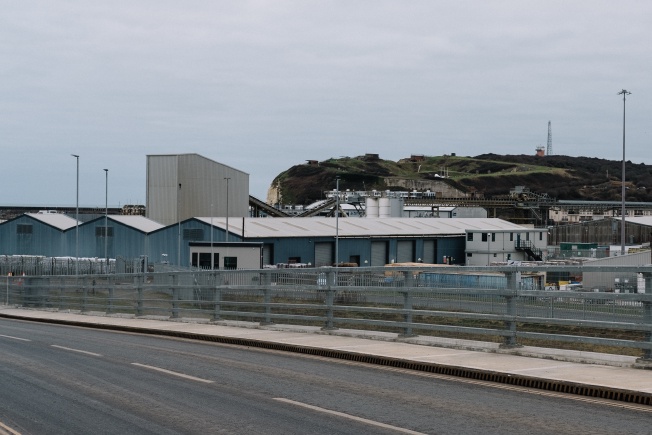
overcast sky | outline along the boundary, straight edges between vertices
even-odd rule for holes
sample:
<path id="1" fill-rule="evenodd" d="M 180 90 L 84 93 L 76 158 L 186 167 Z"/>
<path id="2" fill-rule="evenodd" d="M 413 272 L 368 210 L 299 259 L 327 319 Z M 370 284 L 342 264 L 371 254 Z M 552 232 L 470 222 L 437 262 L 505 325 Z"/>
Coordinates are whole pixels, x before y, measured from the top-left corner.
<path id="1" fill-rule="evenodd" d="M 2 1 L 0 16 L 0 118 L 2 205 L 68 206 L 76 203 L 76 163 L 71 154 L 80 154 L 80 206 L 105 206 L 105 168 L 109 169 L 109 206 L 145 203 L 147 154 L 197 153 L 250 174 L 250 194 L 264 200 L 271 181 L 279 173 L 306 160 L 377 153 L 384 159 L 397 160 L 412 154 L 473 156 L 484 153 L 534 154 L 537 146 L 546 146 L 548 121 L 552 121 L 553 154 L 622 159 L 623 87 L 633 93 L 627 99 L 627 160 L 651 165 L 652 67 L 652 1 L 381 1 L 244 1 L 188 1 L 140 0 L 118 1 Z"/>

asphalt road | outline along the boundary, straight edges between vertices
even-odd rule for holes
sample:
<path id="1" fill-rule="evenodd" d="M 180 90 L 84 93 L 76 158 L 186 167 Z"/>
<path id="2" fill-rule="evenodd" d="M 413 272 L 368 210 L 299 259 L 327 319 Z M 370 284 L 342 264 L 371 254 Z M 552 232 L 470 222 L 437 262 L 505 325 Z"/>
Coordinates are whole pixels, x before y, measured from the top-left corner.
<path id="1" fill-rule="evenodd" d="M 394 433 L 577 434 L 649 433 L 652 429 L 652 408 L 505 386 L 300 355 L 193 341 L 0 319 L 0 433 L 65 434 L 216 433 L 253 434 L 390 434 Z"/>

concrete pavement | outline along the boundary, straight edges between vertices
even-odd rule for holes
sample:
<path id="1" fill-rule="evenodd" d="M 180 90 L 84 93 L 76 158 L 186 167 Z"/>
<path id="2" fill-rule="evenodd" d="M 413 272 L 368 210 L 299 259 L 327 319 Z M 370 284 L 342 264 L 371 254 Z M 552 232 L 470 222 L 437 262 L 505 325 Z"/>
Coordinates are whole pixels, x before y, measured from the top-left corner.
<path id="1" fill-rule="evenodd" d="M 515 349 L 500 349 L 497 344 L 431 337 L 397 338 L 396 334 L 342 329 L 324 331 L 317 327 L 289 325 L 262 325 L 250 322 L 222 321 L 212 322 L 195 319 L 173 319 L 90 313 L 47 311 L 0 306 L 0 317 L 181 337 L 297 352 L 475 379 L 642 404 L 652 406 L 652 369 L 652 364 L 639 362 L 633 357 L 531 347 L 526 346 Z"/>

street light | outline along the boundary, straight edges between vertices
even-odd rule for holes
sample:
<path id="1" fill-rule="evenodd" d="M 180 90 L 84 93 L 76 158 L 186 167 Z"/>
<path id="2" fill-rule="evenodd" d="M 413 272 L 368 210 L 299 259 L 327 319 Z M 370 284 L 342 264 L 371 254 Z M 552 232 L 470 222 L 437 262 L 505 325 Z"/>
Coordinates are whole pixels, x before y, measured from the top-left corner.
<path id="1" fill-rule="evenodd" d="M 211 265 L 210 269 L 214 271 L 214 240 L 213 221 L 213 217 L 214 213 L 213 208 L 213 200 L 214 202 L 213 193 L 213 187 L 214 181 L 211 176 L 210 181 L 210 195 L 211 199 L 210 212 L 210 239 L 211 243 L 210 258 Z"/>
<path id="2" fill-rule="evenodd" d="M 71 154 L 72 156 L 76 158 L 76 253 L 75 274 L 78 275 L 79 273 L 79 265 L 78 267 L 79 261 L 79 155 Z"/>
<path id="3" fill-rule="evenodd" d="M 180 195 L 182 184 L 180 183 L 178 184 L 177 199 L 177 209 L 178 231 L 178 243 L 177 262 L 177 266 L 180 267 L 181 249 L 181 223 L 179 207 L 180 199 Z"/>
<path id="4" fill-rule="evenodd" d="M 230 177 L 223 177 L 226 181 L 226 233 L 225 238 L 226 242 L 228 242 L 229 236 L 229 183 Z"/>
<path id="5" fill-rule="evenodd" d="M 623 153 L 622 162 L 622 171 L 621 194 L 622 199 L 621 214 L 621 255 L 625 255 L 625 227 L 626 223 L 625 214 L 625 197 L 626 199 L 625 179 L 625 118 L 626 111 L 625 110 L 626 96 L 632 93 L 628 91 L 623 89 L 617 95 L 623 95 L 623 142 L 622 149 Z"/>
<path id="6" fill-rule="evenodd" d="M 335 246 L 335 264 L 338 268 L 339 256 L 339 210 L 340 206 L 339 183 L 340 178 L 336 176 L 336 223 Z"/>
<path id="7" fill-rule="evenodd" d="M 107 274 L 109 273 L 109 269 L 108 246 L 108 173 L 109 169 L 103 169 L 105 172 L 105 220 L 104 237 L 105 247 L 104 251 L 106 263 L 105 264 Z"/>

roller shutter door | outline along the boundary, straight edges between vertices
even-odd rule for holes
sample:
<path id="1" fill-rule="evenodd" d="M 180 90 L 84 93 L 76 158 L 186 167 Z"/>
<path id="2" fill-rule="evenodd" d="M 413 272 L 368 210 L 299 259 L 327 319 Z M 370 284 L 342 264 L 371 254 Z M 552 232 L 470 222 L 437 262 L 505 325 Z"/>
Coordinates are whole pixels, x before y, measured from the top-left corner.
<path id="1" fill-rule="evenodd" d="M 263 247 L 263 265 L 271 265 L 273 260 L 273 245 L 269 244 L 264 244 Z"/>
<path id="2" fill-rule="evenodd" d="M 427 264 L 434 264 L 435 262 L 436 254 L 435 250 L 436 242 L 433 240 L 424 240 L 423 245 L 423 254 L 422 261 Z"/>
<path id="3" fill-rule="evenodd" d="M 413 254 L 414 248 L 413 250 L 414 245 L 414 241 L 397 241 L 397 257 L 396 262 L 401 263 L 414 261 Z"/>
<path id="4" fill-rule="evenodd" d="M 387 242 L 371 242 L 371 257 L 370 262 L 372 267 L 375 266 L 384 266 L 387 262 Z"/>
<path id="5" fill-rule="evenodd" d="M 333 265 L 334 251 L 333 243 L 329 242 L 322 242 L 318 243 L 315 243 L 315 267 L 328 266 Z"/>

